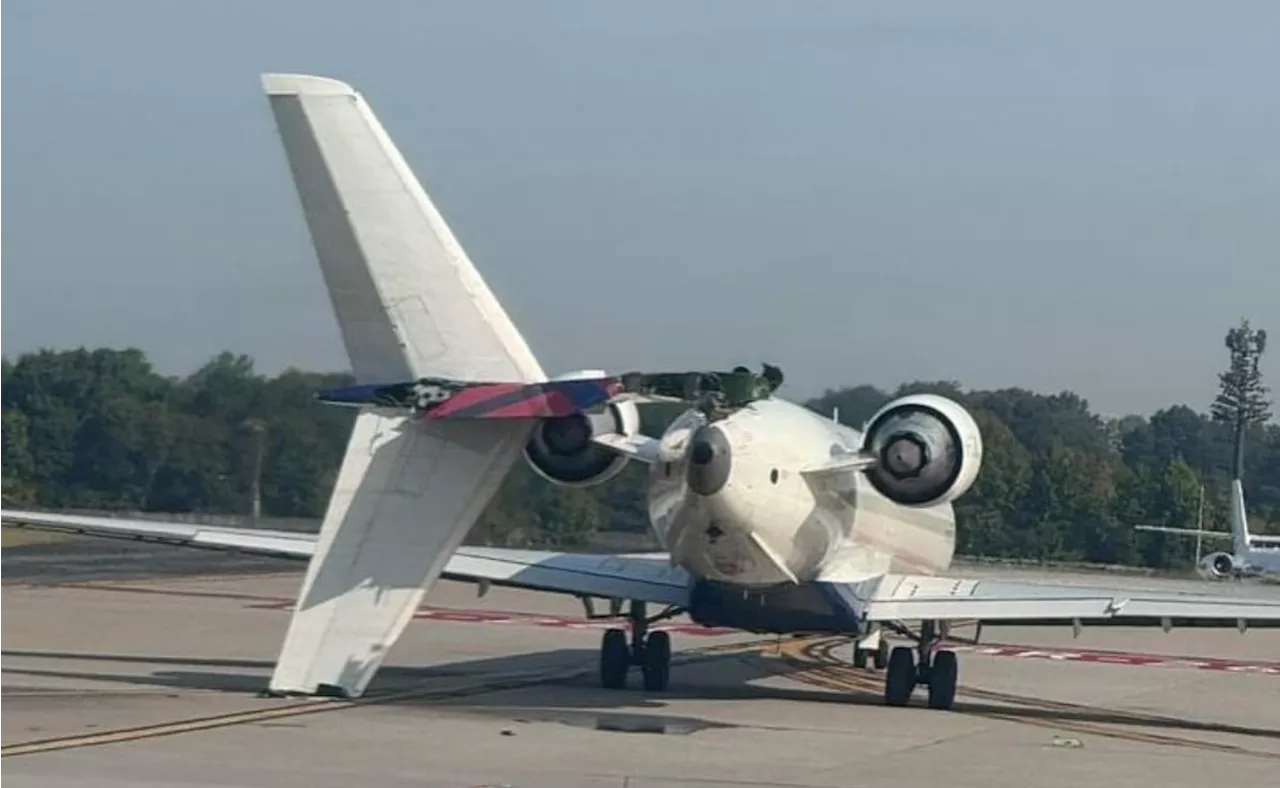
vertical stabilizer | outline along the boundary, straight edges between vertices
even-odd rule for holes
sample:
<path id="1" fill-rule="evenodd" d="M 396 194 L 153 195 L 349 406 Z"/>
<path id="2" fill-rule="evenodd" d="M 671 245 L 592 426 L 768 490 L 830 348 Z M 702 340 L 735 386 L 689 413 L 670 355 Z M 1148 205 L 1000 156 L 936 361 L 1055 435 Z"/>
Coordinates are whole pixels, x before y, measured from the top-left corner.
<path id="1" fill-rule="evenodd" d="M 1243 489 L 1241 480 L 1237 478 L 1232 480 L 1230 505 L 1231 509 L 1230 520 L 1232 534 L 1233 550 L 1238 557 L 1242 556 L 1251 548 Z"/>
<path id="2" fill-rule="evenodd" d="M 539 364 L 362 97 L 345 82 L 303 75 L 267 74 L 263 82 L 354 373 L 362 384 L 404 381 L 430 375 L 460 380 L 531 382 L 545 380 Z M 360 695 L 451 556 L 484 509 L 524 445 L 533 422 L 525 420 L 455 423 L 416 420 L 367 409 L 357 419 L 270 685 L 276 693 Z"/>

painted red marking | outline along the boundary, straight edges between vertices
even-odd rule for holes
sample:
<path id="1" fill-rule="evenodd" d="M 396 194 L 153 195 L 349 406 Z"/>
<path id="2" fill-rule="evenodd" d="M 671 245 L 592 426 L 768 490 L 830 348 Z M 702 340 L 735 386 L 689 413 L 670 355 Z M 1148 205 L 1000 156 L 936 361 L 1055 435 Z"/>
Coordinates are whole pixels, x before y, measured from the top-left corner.
<path id="1" fill-rule="evenodd" d="M 1152 667 L 1193 669 L 1280 676 L 1280 663 L 1216 658 L 1190 657 L 1096 650 L 1075 650 L 1055 648 L 1039 648 L 1007 644 L 974 645 L 949 643 L 945 646 L 957 652 L 983 656 Z M 422 607 L 415 614 L 416 619 L 464 623 L 504 624 L 585 630 L 599 630 L 629 626 L 625 618 L 590 620 L 579 617 L 515 612 Z M 699 625 L 664 622 L 653 626 L 650 630 L 662 630 L 677 634 L 699 636 L 720 636 L 741 633 L 735 629 L 703 627 Z M 292 610 L 292 602 L 272 602 L 249 606 L 254 608 L 284 611 Z"/>
<path id="2" fill-rule="evenodd" d="M 957 652 L 964 652 L 976 655 L 1120 665 L 1208 670 L 1280 676 L 1280 663 L 1217 658 L 1183 657 L 1150 654 L 1092 650 L 1075 650 L 1048 648 L 1031 648 L 1023 646 L 996 644 L 984 646 L 960 645 L 947 645 Z"/>

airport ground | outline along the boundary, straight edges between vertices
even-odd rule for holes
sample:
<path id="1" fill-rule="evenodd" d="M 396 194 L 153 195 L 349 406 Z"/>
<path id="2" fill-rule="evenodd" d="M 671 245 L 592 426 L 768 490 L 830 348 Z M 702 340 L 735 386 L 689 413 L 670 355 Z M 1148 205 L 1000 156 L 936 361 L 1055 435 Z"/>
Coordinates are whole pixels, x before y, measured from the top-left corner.
<path id="1" fill-rule="evenodd" d="M 299 580 L 299 565 L 146 545 L 67 540 L 3 549 L 3 770 L 15 788 L 278 786 L 513 786 L 547 788 L 713 788 L 779 786 L 1109 786 L 1267 785 L 1280 773 L 1280 630 L 1250 631 L 1092 629 L 1073 640 L 1070 628 L 986 628 L 980 645 L 963 650 L 960 699 L 951 713 L 880 706 L 880 673 L 851 669 L 847 644 L 833 639 L 766 639 L 672 623 L 678 655 L 669 693 L 603 691 L 594 678 L 600 623 L 581 621 L 581 606 L 573 599 L 496 588 L 480 599 L 472 586 L 442 582 L 392 653 L 367 697 L 358 701 L 261 698 Z M 1279 589 L 1232 584 L 1233 593 L 1276 595 Z M 1082 577 L 1081 582 L 1157 584 L 1152 580 Z"/>

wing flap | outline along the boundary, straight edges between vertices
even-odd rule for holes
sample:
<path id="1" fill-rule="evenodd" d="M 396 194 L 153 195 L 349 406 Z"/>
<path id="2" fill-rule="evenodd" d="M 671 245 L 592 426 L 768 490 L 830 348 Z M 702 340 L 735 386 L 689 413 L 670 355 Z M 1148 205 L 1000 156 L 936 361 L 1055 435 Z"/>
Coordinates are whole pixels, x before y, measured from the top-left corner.
<path id="1" fill-rule="evenodd" d="M 854 595 L 868 621 L 914 620 L 973 620 L 1030 623 L 1083 621 L 1125 623 L 1155 623 L 1213 625 L 1236 627 L 1247 621 L 1250 626 L 1280 626 L 1280 600 L 1129 589 L 1014 582 L 991 580 L 889 574 L 878 580 L 855 587 Z"/>
<path id="2" fill-rule="evenodd" d="M 682 607 L 687 605 L 691 579 L 683 569 L 671 565 L 667 554 L 613 555 L 576 554 L 464 546 L 458 550 L 446 569 L 446 574 L 461 579 L 482 579 L 498 584 L 538 590 L 566 592 L 581 596 L 627 599 Z"/>

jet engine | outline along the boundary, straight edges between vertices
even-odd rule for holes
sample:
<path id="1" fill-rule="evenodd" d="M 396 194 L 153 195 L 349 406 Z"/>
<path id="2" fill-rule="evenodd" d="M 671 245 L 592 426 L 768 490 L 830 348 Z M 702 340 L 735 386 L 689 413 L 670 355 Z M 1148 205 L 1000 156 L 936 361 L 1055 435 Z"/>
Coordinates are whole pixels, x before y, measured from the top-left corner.
<path id="1" fill-rule="evenodd" d="M 592 440 L 596 436 L 605 434 L 634 435 L 639 432 L 639 414 L 634 402 L 605 403 L 589 412 L 581 412 L 566 416 L 541 420 L 534 428 L 524 450 L 525 459 L 533 470 L 546 480 L 561 486 L 578 487 L 594 486 L 613 478 L 626 466 L 628 459 L 601 446 Z M 561 375 L 555 380 L 564 380 L 605 376 L 604 371 L 586 370 Z"/>
<path id="2" fill-rule="evenodd" d="M 980 431 L 972 416 L 959 404 L 944 397 L 928 394 L 918 394 L 899 398 L 887 404 L 871 418 L 864 429 L 863 450 L 876 458 L 876 464 L 866 472 L 873 487 L 883 495 L 901 505 L 923 507 L 948 503 L 965 493 L 974 483 L 981 465 L 982 443 Z"/>
<path id="3" fill-rule="evenodd" d="M 1221 580 L 1229 578 L 1235 575 L 1237 570 L 1236 562 L 1231 554 L 1224 552 L 1218 552 L 1203 556 L 1197 568 L 1200 575 L 1206 579 Z"/>

